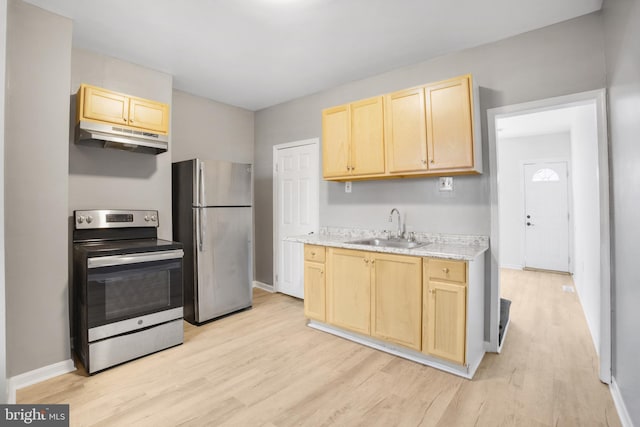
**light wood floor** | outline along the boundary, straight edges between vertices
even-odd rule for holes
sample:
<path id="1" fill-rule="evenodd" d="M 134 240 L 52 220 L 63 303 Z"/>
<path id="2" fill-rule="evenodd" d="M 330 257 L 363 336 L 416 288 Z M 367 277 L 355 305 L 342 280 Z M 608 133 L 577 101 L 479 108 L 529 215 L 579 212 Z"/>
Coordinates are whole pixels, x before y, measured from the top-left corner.
<path id="1" fill-rule="evenodd" d="M 71 425 L 138 426 L 296 426 L 598 426 L 620 426 L 608 388 L 598 380 L 596 356 L 576 294 L 563 292 L 562 285 L 572 283 L 568 276 L 545 273 L 504 270 L 503 275 L 503 296 L 512 300 L 511 315 L 512 321 L 502 354 L 487 354 L 472 382 L 305 327 L 301 300 L 256 290 L 253 309 L 198 328 L 185 324 L 185 344 L 88 377 L 79 372 L 67 374 L 18 391 L 18 403 L 70 403 Z"/>

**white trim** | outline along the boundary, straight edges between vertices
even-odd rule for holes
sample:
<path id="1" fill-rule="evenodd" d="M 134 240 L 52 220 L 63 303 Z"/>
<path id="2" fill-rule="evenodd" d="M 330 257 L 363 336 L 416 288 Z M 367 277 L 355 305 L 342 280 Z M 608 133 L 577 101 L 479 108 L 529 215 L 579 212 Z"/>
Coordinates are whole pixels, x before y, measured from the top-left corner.
<path id="1" fill-rule="evenodd" d="M 610 392 L 612 397 L 620 419 L 621 425 L 624 427 L 633 427 L 634 425 L 629 414 L 617 383 L 614 377 L 611 377 L 611 382 L 609 386 Z"/>
<path id="2" fill-rule="evenodd" d="M 319 151 L 320 145 L 320 141 L 318 137 L 309 139 L 279 144 L 273 146 L 272 165 L 272 185 L 273 225 L 273 235 L 272 239 L 273 255 L 273 292 L 278 292 L 277 280 L 279 256 L 279 252 L 278 237 L 279 233 L 278 218 L 278 188 L 277 173 L 278 151 L 307 145 L 314 145 L 316 148 L 316 164 L 319 164 L 320 155 Z M 315 211 L 315 229 L 314 231 L 317 235 L 319 228 L 319 211 Z M 319 170 L 315 181 L 318 197 L 320 193 L 320 187 Z"/>
<path id="3" fill-rule="evenodd" d="M 590 91 L 490 109 L 487 110 L 489 154 L 491 223 L 490 236 L 490 260 L 491 288 L 489 320 L 489 333 L 490 351 L 498 351 L 498 334 L 500 287 L 499 249 L 499 227 L 496 126 L 496 119 L 511 116 L 572 106 L 584 105 L 595 101 L 597 113 L 598 149 L 598 170 L 600 205 L 600 251 L 601 255 L 600 278 L 601 287 L 600 346 L 600 379 L 606 383 L 611 383 L 611 262 L 610 239 L 611 232 L 609 202 L 609 186 L 608 145 L 606 107 L 606 89 Z"/>
<path id="4" fill-rule="evenodd" d="M 479 366 L 484 356 L 485 352 L 480 352 L 475 360 L 470 364 L 462 366 L 447 362 L 407 348 L 402 347 L 370 337 L 365 336 L 340 329 L 327 324 L 312 320 L 309 320 L 307 324 L 309 327 L 341 337 L 357 343 L 397 356 L 456 375 L 460 376 L 467 379 L 471 379 Z"/>
<path id="5" fill-rule="evenodd" d="M 523 266 L 522 265 L 508 264 L 504 264 L 499 266 L 501 267 L 499 268 L 518 270 L 522 270 L 523 268 Z"/>
<path id="6" fill-rule="evenodd" d="M 263 282 L 257 281 L 253 281 L 253 287 L 256 288 L 261 289 L 268 292 L 273 293 L 275 293 L 274 286 L 272 285 L 267 284 Z"/>
<path id="7" fill-rule="evenodd" d="M 8 387 L 9 391 L 8 402 L 10 404 L 16 404 L 16 391 L 25 387 L 68 373 L 75 371 L 76 368 L 72 359 L 68 359 L 51 365 L 46 366 L 21 374 L 15 376 L 8 379 Z"/>
<path id="8" fill-rule="evenodd" d="M 316 144 L 319 144 L 319 138 L 311 138 L 309 139 L 303 140 L 286 143 L 279 144 L 274 146 L 274 154 L 276 150 L 292 148 L 300 146 Z"/>

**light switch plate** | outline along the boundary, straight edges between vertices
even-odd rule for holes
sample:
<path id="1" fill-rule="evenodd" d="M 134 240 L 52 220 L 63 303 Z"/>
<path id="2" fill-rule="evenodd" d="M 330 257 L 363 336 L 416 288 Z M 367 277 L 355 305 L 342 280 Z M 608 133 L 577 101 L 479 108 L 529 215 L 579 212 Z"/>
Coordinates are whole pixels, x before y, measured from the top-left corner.
<path id="1" fill-rule="evenodd" d="M 346 182 L 345 183 L 345 193 L 351 193 L 352 191 L 352 182 L 348 181 Z"/>
<path id="2" fill-rule="evenodd" d="M 439 180 L 439 191 L 449 191 L 449 192 L 453 191 L 453 177 L 440 177 Z"/>

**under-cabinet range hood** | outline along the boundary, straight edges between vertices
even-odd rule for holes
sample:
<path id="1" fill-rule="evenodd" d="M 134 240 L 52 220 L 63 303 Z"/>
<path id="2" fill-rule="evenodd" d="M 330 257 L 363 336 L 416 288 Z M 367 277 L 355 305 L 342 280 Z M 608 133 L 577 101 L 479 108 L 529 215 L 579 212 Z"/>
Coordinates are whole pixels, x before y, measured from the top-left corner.
<path id="1" fill-rule="evenodd" d="M 112 148 L 129 151 L 150 154 L 159 154 L 168 151 L 168 135 L 164 135 L 121 127 L 116 125 L 112 125 L 82 120 L 77 123 L 75 131 L 75 143 L 78 144 L 102 148 Z"/>

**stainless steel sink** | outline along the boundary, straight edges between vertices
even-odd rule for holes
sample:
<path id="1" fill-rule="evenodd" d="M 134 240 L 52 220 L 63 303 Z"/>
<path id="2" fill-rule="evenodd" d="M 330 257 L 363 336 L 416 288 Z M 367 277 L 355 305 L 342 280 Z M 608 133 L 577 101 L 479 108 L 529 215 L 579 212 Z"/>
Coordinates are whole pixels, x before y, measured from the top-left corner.
<path id="1" fill-rule="evenodd" d="M 430 242 L 424 242 L 412 241 L 401 239 L 368 238 L 370 239 L 365 239 L 350 241 L 346 243 L 353 244 L 371 246 L 410 249 L 416 248 L 428 245 Z"/>

